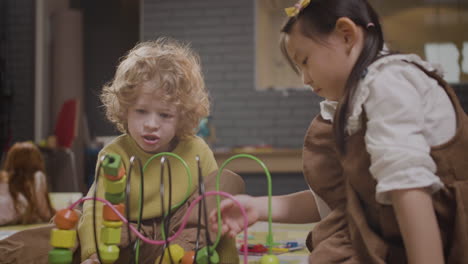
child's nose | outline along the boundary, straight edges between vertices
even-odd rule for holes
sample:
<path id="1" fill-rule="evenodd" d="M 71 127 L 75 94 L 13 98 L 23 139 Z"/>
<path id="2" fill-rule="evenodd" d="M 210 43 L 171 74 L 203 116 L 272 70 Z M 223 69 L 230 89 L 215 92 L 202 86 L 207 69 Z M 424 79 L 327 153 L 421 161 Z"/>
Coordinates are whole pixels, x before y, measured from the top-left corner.
<path id="1" fill-rule="evenodd" d="M 160 127 L 160 123 L 157 116 L 150 116 L 146 121 L 144 124 L 146 128 L 155 129 L 159 129 Z"/>
<path id="2" fill-rule="evenodd" d="M 302 80 L 305 85 L 307 85 L 312 86 L 313 82 L 309 75 L 305 72 L 303 72 L 302 75 Z"/>

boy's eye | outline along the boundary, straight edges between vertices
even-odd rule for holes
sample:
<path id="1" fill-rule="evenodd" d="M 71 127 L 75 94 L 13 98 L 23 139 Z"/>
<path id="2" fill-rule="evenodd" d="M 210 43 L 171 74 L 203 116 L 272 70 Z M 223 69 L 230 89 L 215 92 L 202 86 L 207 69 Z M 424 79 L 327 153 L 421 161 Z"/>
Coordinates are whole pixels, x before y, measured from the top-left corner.
<path id="1" fill-rule="evenodd" d="M 302 65 L 307 65 L 308 57 L 305 57 L 303 61 L 302 60 Z"/>
<path id="2" fill-rule="evenodd" d="M 146 110 L 142 109 L 136 109 L 135 111 L 140 114 L 142 114 L 146 113 Z"/>
<path id="3" fill-rule="evenodd" d="M 163 118 L 170 118 L 173 116 L 171 114 L 167 113 L 160 113 L 160 116 Z"/>

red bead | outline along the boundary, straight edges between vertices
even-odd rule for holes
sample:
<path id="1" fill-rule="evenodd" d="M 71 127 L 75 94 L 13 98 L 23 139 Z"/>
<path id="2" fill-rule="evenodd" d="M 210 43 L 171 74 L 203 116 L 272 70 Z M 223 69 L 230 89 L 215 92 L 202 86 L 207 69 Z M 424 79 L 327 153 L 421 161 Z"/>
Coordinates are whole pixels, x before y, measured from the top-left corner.
<path id="1" fill-rule="evenodd" d="M 109 221 L 121 221 L 121 220 L 115 212 L 106 204 L 103 208 L 103 216 L 104 220 Z M 112 206 L 115 208 L 123 215 L 124 215 L 125 207 L 126 206 L 122 203 L 115 205 Z"/>
<path id="2" fill-rule="evenodd" d="M 184 255 L 181 260 L 181 264 L 193 264 L 194 262 L 195 252 L 193 251 L 187 251 Z"/>
<path id="3" fill-rule="evenodd" d="M 54 221 L 58 229 L 62 229 L 67 230 L 74 229 L 79 219 L 79 216 L 74 210 L 66 208 L 61 210 L 57 211 L 55 216 Z"/>

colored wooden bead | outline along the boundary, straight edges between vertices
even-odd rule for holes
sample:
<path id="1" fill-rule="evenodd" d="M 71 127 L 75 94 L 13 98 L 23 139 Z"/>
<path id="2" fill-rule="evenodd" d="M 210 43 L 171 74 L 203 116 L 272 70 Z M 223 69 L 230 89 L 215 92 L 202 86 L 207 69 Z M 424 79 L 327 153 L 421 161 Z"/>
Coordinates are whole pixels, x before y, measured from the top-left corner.
<path id="1" fill-rule="evenodd" d="M 104 175 L 107 179 L 112 181 L 119 180 L 124 177 L 126 172 L 124 167 L 122 167 L 124 166 L 120 167 L 117 175 L 112 175 L 104 174 Z"/>
<path id="2" fill-rule="evenodd" d="M 183 248 L 180 245 L 176 244 L 170 244 L 165 250 L 163 258 L 163 263 L 179 263 L 179 262 L 182 258 L 183 257 L 185 252 Z M 170 250 L 170 255 L 169 253 Z M 172 262 L 171 260 L 172 258 Z"/>
<path id="3" fill-rule="evenodd" d="M 196 263 L 199 264 L 207 264 L 210 262 L 214 264 L 220 263 L 219 262 L 219 256 L 216 250 L 212 250 L 211 255 L 211 257 L 209 257 L 208 250 L 208 247 L 205 246 L 197 252 L 196 259 Z"/>
<path id="4" fill-rule="evenodd" d="M 106 204 L 103 207 L 103 219 L 107 221 L 119 221 L 121 220 L 115 212 Z M 115 208 L 123 215 L 124 215 L 125 207 L 126 206 L 122 203 L 115 205 L 112 206 Z"/>
<path id="5" fill-rule="evenodd" d="M 125 192 L 123 192 L 115 194 L 110 193 L 106 192 L 105 193 L 105 199 L 113 204 L 117 204 L 121 203 L 125 201 L 126 196 Z"/>
<path id="6" fill-rule="evenodd" d="M 101 230 L 101 240 L 104 244 L 108 245 L 112 245 L 114 244 L 116 245 L 120 243 L 121 237 L 121 228 L 115 228 L 107 227 L 103 227 Z"/>
<path id="7" fill-rule="evenodd" d="M 54 219 L 54 222 L 58 229 L 63 229 L 67 230 L 74 229 L 79 219 L 79 215 L 74 210 L 66 208 L 61 210 L 57 211 Z"/>
<path id="8" fill-rule="evenodd" d="M 260 260 L 260 264 L 279 264 L 280 262 L 277 256 L 275 255 L 271 255 L 265 254 L 265 256 L 264 254 Z"/>
<path id="9" fill-rule="evenodd" d="M 104 174 L 113 176 L 117 176 L 121 165 L 121 159 L 120 155 L 114 154 L 107 154 L 108 158 L 104 159 L 102 166 L 104 171 Z"/>
<path id="10" fill-rule="evenodd" d="M 105 227 L 116 228 L 122 227 L 123 223 L 122 221 L 105 221 L 105 220 L 102 222 Z"/>
<path id="11" fill-rule="evenodd" d="M 107 193 L 118 194 L 124 192 L 125 192 L 126 184 L 126 175 L 119 180 L 114 181 L 108 180 L 106 177 L 104 180 L 104 186 L 105 190 Z"/>
<path id="12" fill-rule="evenodd" d="M 72 251 L 68 249 L 63 249 L 55 248 L 48 252 L 48 263 L 51 264 L 71 264 L 73 259 L 73 255 Z"/>
<path id="13" fill-rule="evenodd" d="M 195 251 L 187 251 L 184 255 L 181 260 L 181 264 L 193 264 L 195 255 Z"/>
<path id="14" fill-rule="evenodd" d="M 115 262 L 118 259 L 120 251 L 118 247 L 115 245 L 100 245 L 99 247 L 99 251 L 101 259 L 103 263 L 104 264 L 111 264 Z"/>
<path id="15" fill-rule="evenodd" d="M 50 245 L 57 248 L 72 248 L 75 246 L 76 238 L 76 230 L 60 230 L 62 229 L 53 228 L 51 231 Z"/>

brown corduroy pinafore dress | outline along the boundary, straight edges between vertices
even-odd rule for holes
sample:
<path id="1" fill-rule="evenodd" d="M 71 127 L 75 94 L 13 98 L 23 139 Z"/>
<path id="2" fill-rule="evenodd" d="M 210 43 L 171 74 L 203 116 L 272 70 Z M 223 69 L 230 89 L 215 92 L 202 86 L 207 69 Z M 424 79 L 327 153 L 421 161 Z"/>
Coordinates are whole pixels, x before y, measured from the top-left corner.
<path id="1" fill-rule="evenodd" d="M 392 206 L 379 204 L 375 199 L 376 182 L 369 171 L 370 157 L 366 149 L 364 138 L 365 134 L 365 127 L 360 131 L 348 137 L 346 141 L 346 155 L 339 156 L 333 146 L 333 138 L 330 124 L 317 117 L 312 123 L 305 140 L 304 153 L 304 174 L 311 188 L 330 205 L 332 212 L 312 231 L 307 240 L 309 249 L 312 249 L 310 263 L 407 263 L 406 254 L 396 218 Z M 440 177 L 445 187 L 433 195 L 433 202 L 441 233 L 446 263 L 468 263 L 468 119 L 452 89 L 439 76 L 416 65 L 427 74 L 438 81 L 439 85 L 447 92 L 455 109 L 457 117 L 457 128 L 455 136 L 446 143 L 431 148 L 431 155 L 437 166 L 436 175 Z M 318 158 L 311 158 L 315 153 L 324 158 L 332 158 L 333 162 L 328 161 L 319 165 L 315 164 Z M 330 191 L 335 186 L 337 190 Z M 324 138 L 328 138 L 326 145 Z"/>

